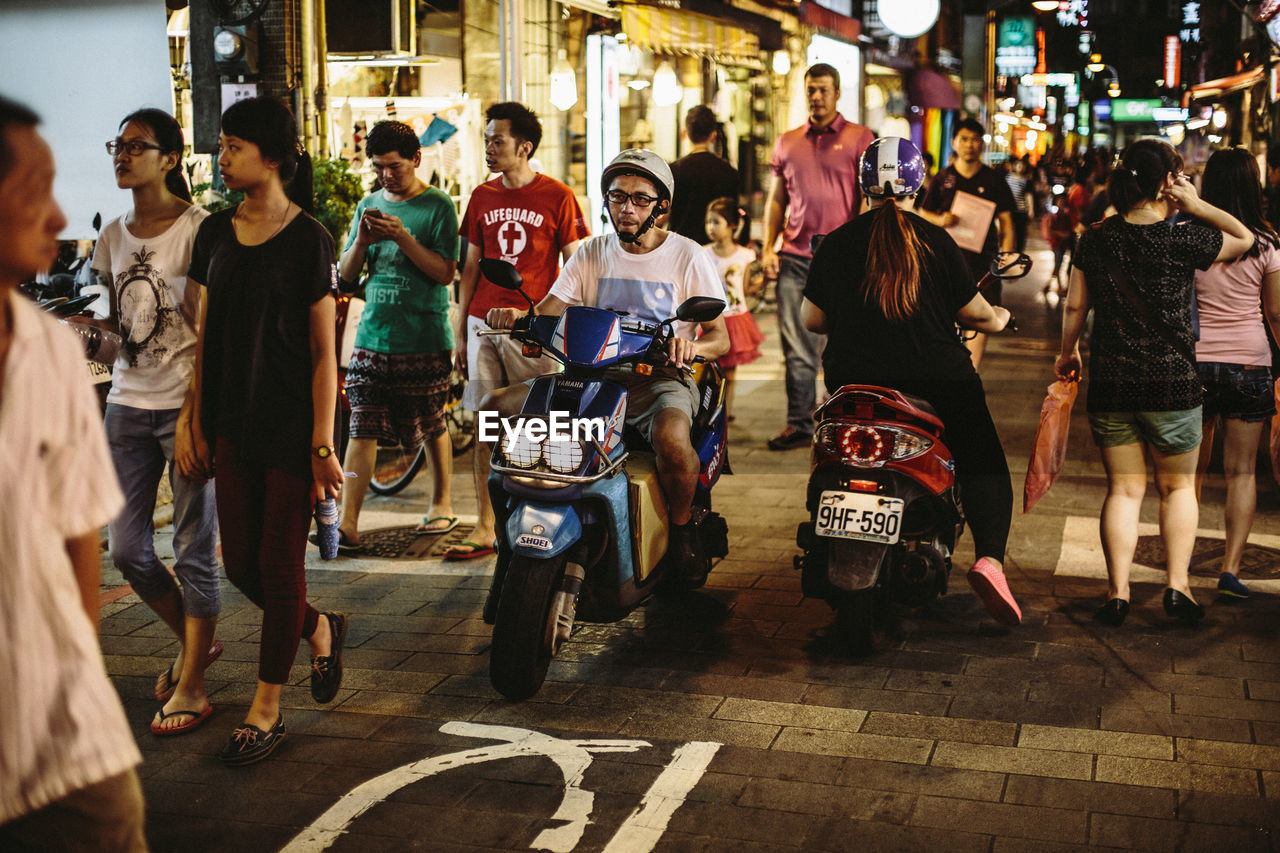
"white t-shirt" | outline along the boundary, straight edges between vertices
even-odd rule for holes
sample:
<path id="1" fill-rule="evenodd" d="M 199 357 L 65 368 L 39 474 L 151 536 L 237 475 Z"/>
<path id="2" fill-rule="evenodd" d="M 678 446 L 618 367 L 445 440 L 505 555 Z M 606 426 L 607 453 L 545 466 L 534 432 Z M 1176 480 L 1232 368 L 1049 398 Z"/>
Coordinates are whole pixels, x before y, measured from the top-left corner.
<path id="1" fill-rule="evenodd" d="M 82 346 L 76 337 L 17 294 L 9 296 L 15 322 L 0 404 L 0 520 L 0 825 L 137 765 L 141 758 L 117 693 L 108 678 L 93 624 L 86 614 L 64 540 L 97 531 L 124 505 L 106 443 L 96 396 L 89 386 Z"/>
<path id="2" fill-rule="evenodd" d="M 696 242 L 671 232 L 660 246 L 644 254 L 626 253 L 615 233 L 591 238 L 579 247 L 562 269 L 549 294 L 571 305 L 578 304 L 626 312 L 631 316 L 644 322 L 656 324 L 675 316 L 677 307 L 691 296 L 705 296 L 724 300 L 724 288 L 709 257 Z M 682 321 L 673 324 L 677 337 L 694 339 L 696 324 Z"/>
<path id="3" fill-rule="evenodd" d="M 137 239 L 126 227 L 123 216 L 112 220 L 102 230 L 93 255 L 92 268 L 109 277 L 115 293 L 124 342 L 114 366 L 108 402 L 149 410 L 171 409 L 181 407 L 194 368 L 199 290 L 186 287 L 192 245 L 199 226 L 209 213 L 193 204 L 159 237 Z"/>
<path id="4" fill-rule="evenodd" d="M 737 246 L 729 257 L 720 257 L 711 244 L 704 247 L 716 266 L 718 274 L 723 284 L 728 304 L 724 314 L 729 316 L 746 311 L 744 283 L 748 267 L 756 261 L 755 253 L 747 247 Z"/>
<path id="5" fill-rule="evenodd" d="M 1232 263 L 1216 262 L 1206 271 L 1195 271 L 1195 296 L 1199 313 L 1200 337 L 1196 344 L 1196 361 L 1261 366 L 1271 366 L 1271 354 L 1265 331 L 1260 302 L 1262 282 L 1267 274 L 1280 270 L 1280 249 L 1260 240 L 1261 250 L 1256 257 L 1240 259 Z"/>

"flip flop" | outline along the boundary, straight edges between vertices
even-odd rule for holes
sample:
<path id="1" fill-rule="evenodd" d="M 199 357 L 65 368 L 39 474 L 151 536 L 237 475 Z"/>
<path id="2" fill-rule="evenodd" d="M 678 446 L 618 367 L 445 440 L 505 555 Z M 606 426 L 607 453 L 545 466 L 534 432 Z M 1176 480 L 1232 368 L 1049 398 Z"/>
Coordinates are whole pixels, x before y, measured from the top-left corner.
<path id="1" fill-rule="evenodd" d="M 438 516 L 428 517 L 424 516 L 420 525 L 416 528 L 416 532 L 420 534 L 437 535 L 445 534 L 450 532 L 458 526 L 459 522 L 458 517 L 446 516 Z M 433 524 L 441 521 L 445 522 L 447 526 L 435 528 L 429 527 Z"/>
<path id="2" fill-rule="evenodd" d="M 210 703 L 203 711 L 178 710 L 167 713 L 162 709 L 157 712 L 159 719 L 151 722 L 150 729 L 153 734 L 159 736 L 168 736 L 182 734 L 193 730 L 205 722 L 213 713 L 213 707 Z M 179 716 L 187 716 L 192 717 L 189 721 L 180 725 L 172 727 L 162 727 L 158 724 L 166 719 Z"/>
<path id="3" fill-rule="evenodd" d="M 153 690 L 155 700 L 163 704 L 171 698 L 178 684 L 177 680 L 173 679 L 173 663 L 170 663 L 166 670 L 161 676 L 164 680 L 166 686 L 161 690 Z M 223 645 L 216 639 L 210 647 L 206 661 L 206 668 L 218 659 L 223 654 Z"/>
<path id="4" fill-rule="evenodd" d="M 487 547 L 473 541 L 464 541 L 446 548 L 443 559 L 447 561 L 462 561 L 485 557 L 496 553 L 495 547 Z"/>

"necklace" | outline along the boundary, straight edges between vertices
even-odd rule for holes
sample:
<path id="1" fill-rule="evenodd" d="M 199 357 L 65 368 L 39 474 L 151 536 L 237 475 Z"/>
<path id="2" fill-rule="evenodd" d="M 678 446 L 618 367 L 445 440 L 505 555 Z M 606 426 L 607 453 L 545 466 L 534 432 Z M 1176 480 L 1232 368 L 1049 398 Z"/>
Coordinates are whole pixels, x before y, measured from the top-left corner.
<path id="1" fill-rule="evenodd" d="M 275 230 L 269 236 L 258 243 L 252 245 L 262 245 L 268 242 L 278 235 L 285 225 L 285 221 L 293 204 L 290 200 L 281 215 L 280 221 Z M 244 217 L 241 216 L 241 207 L 237 206 L 235 213 L 233 215 L 233 219 L 239 219 L 242 225 L 246 224 Z"/>

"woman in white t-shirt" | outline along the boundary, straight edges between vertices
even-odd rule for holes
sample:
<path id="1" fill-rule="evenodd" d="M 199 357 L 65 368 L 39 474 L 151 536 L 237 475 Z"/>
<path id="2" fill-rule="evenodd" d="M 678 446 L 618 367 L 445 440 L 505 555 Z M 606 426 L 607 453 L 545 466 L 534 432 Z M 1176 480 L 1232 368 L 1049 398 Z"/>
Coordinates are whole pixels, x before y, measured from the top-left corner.
<path id="1" fill-rule="evenodd" d="M 744 214 L 732 197 L 721 197 L 710 202 L 705 214 L 705 230 L 711 242 L 704 247 L 711 257 L 725 288 L 727 307 L 723 313 L 730 342 L 730 351 L 716 360 L 726 378 L 726 414 L 728 420 L 733 420 L 734 376 L 738 365 L 750 363 L 760 357 L 759 345 L 764 341 L 764 336 L 746 305 L 746 292 L 749 287 L 757 288 L 763 284 L 759 264 L 754 251 L 735 242 Z"/>
<path id="2" fill-rule="evenodd" d="M 222 651 L 213 638 L 221 603 L 216 549 L 217 525 L 212 481 L 191 481 L 174 473 L 175 432 L 190 429 L 189 412 L 183 408 L 195 363 L 200 289 L 186 285 L 194 237 L 207 212 L 193 204 L 182 170 L 183 134 L 174 118 L 161 110 L 143 108 L 122 120 L 117 138 L 107 144 L 118 188 L 131 190 L 132 208 L 103 227 L 90 265 L 110 293 L 110 317 L 95 324 L 119 332 L 124 341 L 114 367 L 104 420 L 112 457 L 126 500 L 125 509 L 109 525 L 111 557 L 140 598 L 170 627 L 181 645 L 175 659 L 158 677 L 153 693 L 162 706 L 150 726 L 157 735 L 184 734 L 204 722 L 212 711 L 205 689 L 204 670 Z M 159 481 L 168 462 L 173 496 L 175 581 L 153 549 L 153 519 Z"/>
<path id="3" fill-rule="evenodd" d="M 1223 468 L 1226 481 L 1225 527 L 1226 545 L 1217 588 L 1220 596 L 1248 598 L 1248 588 L 1238 578 L 1241 559 L 1256 509 L 1255 459 L 1264 423 L 1276 412 L 1271 376 L 1271 355 L 1263 319 L 1280 336 L 1280 239 L 1264 217 L 1259 169 L 1253 155 L 1242 147 L 1215 151 L 1206 165 L 1203 180 L 1203 200 L 1236 216 L 1256 237 L 1253 248 L 1235 260 L 1216 263 L 1195 275 L 1195 292 L 1200 321 L 1200 337 L 1196 345 L 1197 366 L 1204 389 L 1203 413 L 1204 425 L 1196 483 L 1198 495 L 1212 454 L 1214 424 L 1221 418 L 1223 429 Z"/>

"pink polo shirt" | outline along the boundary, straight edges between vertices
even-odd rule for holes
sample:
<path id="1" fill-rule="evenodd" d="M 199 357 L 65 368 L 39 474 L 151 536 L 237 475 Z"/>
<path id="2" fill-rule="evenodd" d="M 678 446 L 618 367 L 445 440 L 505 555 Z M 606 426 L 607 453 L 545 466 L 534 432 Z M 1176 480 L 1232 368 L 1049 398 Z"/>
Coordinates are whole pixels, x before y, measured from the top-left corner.
<path id="1" fill-rule="evenodd" d="M 816 234 L 827 234 L 859 214 L 861 195 L 858 180 L 858 163 L 862 154 L 875 138 L 868 128 L 849 121 L 838 114 L 826 128 L 818 130 L 810 122 L 782 134 L 776 142 L 771 159 L 771 167 L 775 177 L 783 180 L 788 198 L 782 252 L 811 258 L 810 239 Z"/>
<path id="2" fill-rule="evenodd" d="M 1195 271 L 1195 292 L 1200 318 L 1200 337 L 1196 345 L 1197 361 L 1260 366 L 1271 366 L 1271 356 L 1260 305 L 1262 283 L 1266 275 L 1280 271 L 1280 250 L 1268 242 L 1260 241 L 1262 248 L 1258 255 L 1251 258 L 1242 258 L 1232 263 L 1215 262 L 1207 271 Z"/>

